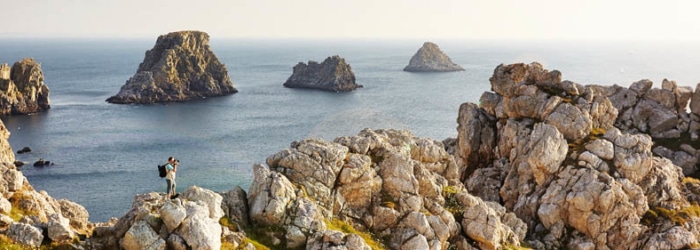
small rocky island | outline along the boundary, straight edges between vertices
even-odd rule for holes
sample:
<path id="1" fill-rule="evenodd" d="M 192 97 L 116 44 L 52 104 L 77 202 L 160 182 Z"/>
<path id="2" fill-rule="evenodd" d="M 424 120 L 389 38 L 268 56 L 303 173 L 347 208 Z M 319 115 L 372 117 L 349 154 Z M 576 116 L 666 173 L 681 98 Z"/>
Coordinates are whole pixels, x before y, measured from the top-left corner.
<path id="1" fill-rule="evenodd" d="M 44 78 L 41 65 L 31 58 L 26 58 L 17 62 L 11 67 L 7 64 L 0 65 L 0 114 L 4 115 L 15 114 L 28 114 L 47 110 L 50 108 L 49 93 L 50 92 L 48 86 L 44 84 Z"/>
<path id="2" fill-rule="evenodd" d="M 290 88 L 303 88 L 316 89 L 337 92 L 346 92 L 351 91 L 364 86 L 356 84 L 356 78 L 349 64 L 346 63 L 344 58 L 336 55 L 327 58 L 320 64 L 315 61 L 309 61 L 307 65 L 300 61 L 293 69 L 293 73 L 282 86 Z"/>
<path id="3" fill-rule="evenodd" d="M 107 99 L 107 102 L 118 104 L 148 104 L 166 102 L 179 102 L 209 97 L 214 97 L 235 94 L 237 90 L 230 79 L 225 65 L 220 62 L 209 47 L 209 34 L 199 31 L 181 31 L 159 36 L 154 47 L 146 52 L 144 60 L 139 66 L 136 74 L 127 81 L 118 94 Z"/>
<path id="4" fill-rule="evenodd" d="M 409 63 L 403 70 L 410 72 L 441 72 L 464 71 L 462 67 L 455 63 L 443 52 L 440 49 L 435 43 L 429 42 L 425 42 L 421 48 L 416 53 L 411 59 Z"/>

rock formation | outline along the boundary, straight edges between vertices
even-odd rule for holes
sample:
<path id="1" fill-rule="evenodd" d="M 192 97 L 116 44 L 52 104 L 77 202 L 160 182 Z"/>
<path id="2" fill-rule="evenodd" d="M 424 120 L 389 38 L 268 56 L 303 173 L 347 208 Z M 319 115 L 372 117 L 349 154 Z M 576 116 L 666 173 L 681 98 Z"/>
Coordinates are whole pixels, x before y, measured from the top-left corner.
<path id="1" fill-rule="evenodd" d="M 11 67 L 7 64 L 0 65 L 0 114 L 4 115 L 13 114 L 28 114 L 47 110 L 50 108 L 49 93 L 50 92 L 48 86 L 44 84 L 44 78 L 41 65 L 31 58 L 26 58 L 17 62 Z"/>
<path id="2" fill-rule="evenodd" d="M 346 63 L 344 59 L 337 55 L 327 58 L 320 64 L 314 61 L 309 61 L 307 65 L 300 61 L 293 69 L 293 73 L 282 86 L 290 88 L 302 88 L 317 89 L 336 92 L 344 92 L 351 91 L 364 86 L 356 84 L 355 80 L 355 76 L 349 64 Z"/>
<path id="3" fill-rule="evenodd" d="M 425 42 L 423 45 L 410 60 L 409 64 L 402 70 L 410 72 L 441 72 L 462 71 L 464 70 L 460 65 L 456 64 L 443 52 L 440 49 L 435 43 L 429 42 Z"/>
<path id="4" fill-rule="evenodd" d="M 209 47 L 209 36 L 205 32 L 195 31 L 181 31 L 159 36 L 154 47 L 146 52 L 144 60 L 139 66 L 136 74 L 127 81 L 118 94 L 107 99 L 107 102 L 121 104 L 135 103 L 142 104 L 147 104 L 165 102 L 178 102 L 209 97 L 229 95 L 237 92 L 230 79 L 225 65 L 220 62 Z"/>
<path id="5" fill-rule="evenodd" d="M 664 83 L 666 91 L 652 90 L 650 82 L 644 81 L 633 84 L 629 90 L 619 87 L 585 86 L 569 81 L 561 81 L 561 72 L 545 70 L 539 63 L 499 65 L 490 79 L 493 93 L 487 92 L 482 95 L 479 106 L 467 102 L 461 106 L 458 121 L 458 137 L 454 147 L 456 162 L 464 172 L 463 179 L 470 193 L 489 201 L 499 202 L 527 224 L 529 230 L 525 238 L 528 243 L 538 249 L 670 249 L 693 248 L 698 246 L 700 215 L 688 212 L 700 208 L 688 201 L 699 196 L 684 185 L 683 173 L 680 168 L 667 159 L 654 156 L 652 152 L 653 137 L 672 134 L 679 128 L 676 119 L 666 117 L 677 116 L 678 108 L 685 105 L 689 91 L 674 89 L 675 84 Z M 664 109 L 672 109 L 666 116 Z"/>

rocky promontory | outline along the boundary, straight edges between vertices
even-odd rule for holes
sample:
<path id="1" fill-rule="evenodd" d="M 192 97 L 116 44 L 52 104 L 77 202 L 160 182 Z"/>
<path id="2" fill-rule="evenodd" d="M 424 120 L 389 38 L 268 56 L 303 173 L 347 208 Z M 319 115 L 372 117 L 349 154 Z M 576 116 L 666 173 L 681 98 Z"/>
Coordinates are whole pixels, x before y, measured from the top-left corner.
<path id="1" fill-rule="evenodd" d="M 561 71 L 548 70 L 538 63 L 497 66 L 490 80 L 492 92 L 485 92 L 477 104 L 465 103 L 460 106 L 457 121 L 457 138 L 441 141 L 415 136 L 408 130 L 364 129 L 356 135 L 339 137 L 333 140 L 307 139 L 292 142 L 289 147 L 267 157 L 265 164 L 253 165 L 253 180 L 247 192 L 239 187 L 221 193 L 194 186 L 186 188 L 178 198 L 166 200 L 163 193 L 136 194 L 131 209 L 123 216 L 104 223 L 91 224 L 81 206 L 65 201 L 55 201 L 44 192 L 36 192 L 10 162 L 15 158 L 8 144 L 0 150 L 0 236 L 0 245 L 16 244 L 35 248 L 52 244 L 66 244 L 75 249 L 263 249 L 267 246 L 276 249 L 522 249 L 697 249 L 700 245 L 700 180 L 684 176 L 682 166 L 655 151 L 663 146 L 674 155 L 697 153 L 698 115 L 694 96 L 698 93 L 665 79 L 660 90 L 647 80 L 632 83 L 630 87 L 585 85 L 562 79 Z M 0 126 L 0 146 L 10 134 Z M 679 152 L 674 150 L 668 139 L 681 143 Z M 690 104 L 691 114 L 684 108 Z"/>
<path id="2" fill-rule="evenodd" d="M 364 86 L 356 84 L 355 76 L 349 64 L 346 63 L 344 58 L 337 55 L 327 58 L 321 63 L 314 61 L 310 61 L 306 64 L 302 62 L 293 67 L 293 73 L 282 86 L 290 88 L 306 88 L 337 92 L 344 92 L 351 91 Z"/>
<path id="3" fill-rule="evenodd" d="M 145 58 L 138 68 L 136 74 L 127 81 L 118 94 L 107 99 L 107 103 L 126 104 L 131 103 L 146 104 L 166 102 L 179 102 L 202 98 L 229 95 L 237 92 L 230 79 L 225 65 L 220 62 L 209 47 L 209 34 L 199 31 L 181 31 L 159 36 L 153 48 L 145 53 Z"/>
<path id="4" fill-rule="evenodd" d="M 47 110 L 50 108 L 49 93 L 50 92 L 48 86 L 44 84 L 44 78 L 41 65 L 31 58 L 26 58 L 17 62 L 11 67 L 7 64 L 0 65 L 0 114 L 4 115 L 13 114 L 28 114 Z"/>
<path id="5" fill-rule="evenodd" d="M 435 43 L 429 42 L 425 42 L 423 45 L 410 60 L 409 64 L 402 70 L 410 72 L 440 72 L 463 71 L 464 69 L 460 66 L 452 61 Z"/>

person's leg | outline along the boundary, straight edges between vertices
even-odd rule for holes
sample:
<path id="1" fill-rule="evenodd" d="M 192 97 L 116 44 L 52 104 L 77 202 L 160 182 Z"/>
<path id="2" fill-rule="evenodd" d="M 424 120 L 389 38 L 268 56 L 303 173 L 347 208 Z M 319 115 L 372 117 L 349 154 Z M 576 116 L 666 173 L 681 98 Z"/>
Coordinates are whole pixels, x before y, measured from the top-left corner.
<path id="1" fill-rule="evenodd" d="M 177 194 L 176 189 L 177 183 L 176 185 L 176 181 L 174 178 L 172 181 L 172 192 L 171 196 L 175 196 Z"/>
<path id="2" fill-rule="evenodd" d="M 172 185 L 172 181 L 168 179 L 166 179 L 167 186 L 166 197 L 166 198 L 170 198 Z"/>

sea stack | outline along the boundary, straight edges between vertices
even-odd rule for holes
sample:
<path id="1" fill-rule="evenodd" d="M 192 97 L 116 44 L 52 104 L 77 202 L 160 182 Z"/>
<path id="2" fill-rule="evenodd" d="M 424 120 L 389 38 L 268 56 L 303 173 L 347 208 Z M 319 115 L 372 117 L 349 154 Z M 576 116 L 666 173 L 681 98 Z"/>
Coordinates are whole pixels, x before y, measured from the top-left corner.
<path id="1" fill-rule="evenodd" d="M 344 58 L 336 55 L 327 58 L 320 64 L 315 61 L 309 61 L 307 65 L 300 61 L 293 69 L 293 73 L 282 86 L 290 88 L 302 88 L 317 89 L 336 92 L 346 92 L 351 91 L 364 86 L 356 84 L 356 79 L 349 64 L 346 63 Z"/>
<path id="2" fill-rule="evenodd" d="M 413 72 L 441 72 L 464 71 L 462 67 L 455 63 L 443 52 L 440 49 L 435 43 L 429 42 L 425 42 L 423 45 L 410 60 L 409 64 L 404 69 L 404 71 Z"/>
<path id="3" fill-rule="evenodd" d="M 199 31 L 180 31 L 159 36 L 154 47 L 150 50 L 146 51 L 144 60 L 139 66 L 136 74 L 127 81 L 118 94 L 107 99 L 107 102 L 118 104 L 146 104 L 168 102 L 179 102 L 209 97 L 214 97 L 235 94 L 237 90 L 230 79 L 225 65 L 220 62 L 209 47 L 209 34 Z"/>
<path id="4" fill-rule="evenodd" d="M 50 92 L 48 86 L 44 84 L 44 78 L 41 65 L 31 58 L 26 58 L 17 62 L 11 67 L 7 64 L 0 65 L 0 114 L 4 115 L 15 114 L 28 114 L 47 110 L 50 108 L 49 93 Z"/>

